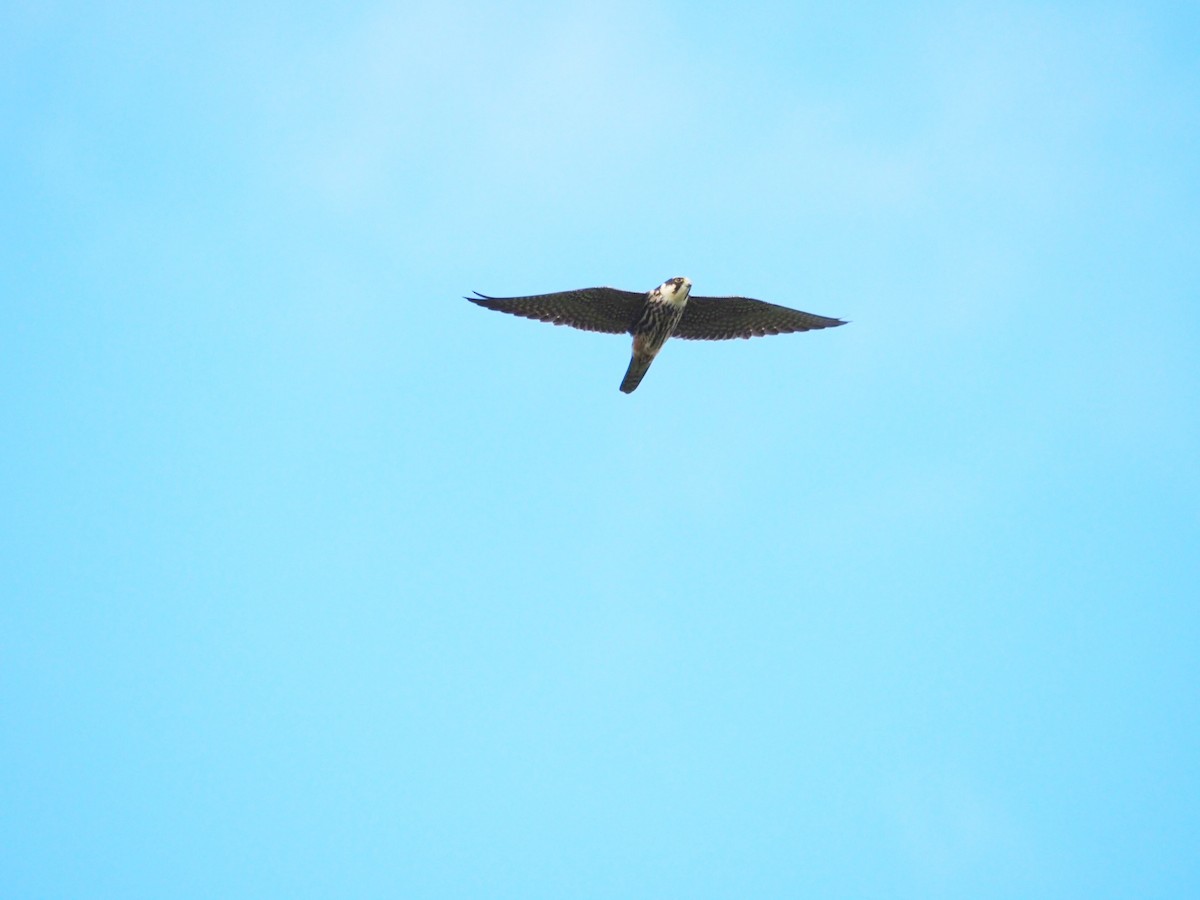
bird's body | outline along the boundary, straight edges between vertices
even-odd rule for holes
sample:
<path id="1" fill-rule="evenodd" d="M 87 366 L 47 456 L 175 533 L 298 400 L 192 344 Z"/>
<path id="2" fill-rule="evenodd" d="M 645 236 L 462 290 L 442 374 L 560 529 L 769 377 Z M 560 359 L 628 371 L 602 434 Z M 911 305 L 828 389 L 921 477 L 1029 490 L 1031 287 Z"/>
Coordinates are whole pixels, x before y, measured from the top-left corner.
<path id="1" fill-rule="evenodd" d="M 633 334 L 632 358 L 620 389 L 627 394 L 635 390 L 667 338 L 715 340 L 812 330 L 846 324 L 842 320 L 816 315 L 744 297 L 691 297 L 691 281 L 678 276 L 643 294 L 602 287 L 523 297 L 497 298 L 480 294 L 466 299 L 490 309 L 590 331 Z"/>
<path id="2" fill-rule="evenodd" d="M 633 344 L 631 360 L 625 376 L 620 386 L 622 392 L 631 393 L 638 385 L 665 342 L 674 332 L 685 310 L 691 286 L 687 279 L 675 278 L 649 292 L 639 316 L 632 328 Z"/>

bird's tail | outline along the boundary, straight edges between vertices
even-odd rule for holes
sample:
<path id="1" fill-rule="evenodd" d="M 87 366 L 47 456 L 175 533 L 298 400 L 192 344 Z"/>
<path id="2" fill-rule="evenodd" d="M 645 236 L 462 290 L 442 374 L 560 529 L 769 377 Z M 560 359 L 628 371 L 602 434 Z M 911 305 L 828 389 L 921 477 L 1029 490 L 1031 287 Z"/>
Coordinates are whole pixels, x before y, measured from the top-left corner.
<path id="1" fill-rule="evenodd" d="M 628 394 L 634 391 L 640 383 L 654 359 L 654 355 L 639 354 L 635 352 L 632 357 L 628 368 L 620 387 L 621 391 Z"/>

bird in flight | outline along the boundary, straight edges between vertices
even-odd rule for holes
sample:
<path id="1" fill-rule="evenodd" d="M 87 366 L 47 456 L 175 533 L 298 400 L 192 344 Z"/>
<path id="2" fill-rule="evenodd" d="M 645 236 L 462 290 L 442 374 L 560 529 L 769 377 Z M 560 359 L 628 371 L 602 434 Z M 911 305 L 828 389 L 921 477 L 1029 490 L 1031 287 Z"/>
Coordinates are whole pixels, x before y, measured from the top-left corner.
<path id="1" fill-rule="evenodd" d="M 479 294 L 464 298 L 486 308 L 583 330 L 633 336 L 632 358 L 619 390 L 627 394 L 635 390 L 666 340 L 671 337 L 694 340 L 721 340 L 822 329 L 847 324 L 840 319 L 816 315 L 745 297 L 713 297 L 691 296 L 691 280 L 678 276 L 643 294 L 606 287 L 591 288 L 529 296 L 500 298 Z"/>

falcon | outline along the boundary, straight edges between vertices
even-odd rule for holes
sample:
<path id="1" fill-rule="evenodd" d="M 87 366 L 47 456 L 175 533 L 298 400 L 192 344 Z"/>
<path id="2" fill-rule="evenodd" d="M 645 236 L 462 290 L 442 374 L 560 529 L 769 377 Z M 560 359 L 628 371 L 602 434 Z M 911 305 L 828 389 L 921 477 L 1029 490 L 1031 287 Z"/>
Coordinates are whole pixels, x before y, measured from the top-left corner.
<path id="1" fill-rule="evenodd" d="M 478 293 L 465 299 L 485 308 L 583 330 L 633 336 L 632 358 L 619 390 L 627 394 L 635 390 L 668 337 L 695 340 L 723 340 L 821 329 L 846 324 L 842 319 L 821 316 L 746 297 L 715 297 L 691 296 L 691 280 L 676 276 L 645 294 L 606 287 L 589 288 L 546 294 L 504 298 L 493 297 Z"/>

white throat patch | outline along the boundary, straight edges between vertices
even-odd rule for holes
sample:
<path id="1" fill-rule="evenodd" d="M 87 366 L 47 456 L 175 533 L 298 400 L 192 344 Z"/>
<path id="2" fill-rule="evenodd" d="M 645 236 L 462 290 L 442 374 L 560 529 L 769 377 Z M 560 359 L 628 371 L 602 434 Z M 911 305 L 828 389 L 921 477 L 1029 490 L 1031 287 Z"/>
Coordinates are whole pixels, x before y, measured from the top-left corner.
<path id="1" fill-rule="evenodd" d="M 666 281 L 654 290 L 652 294 L 675 306 L 683 306 L 688 298 L 692 284 L 688 278 L 679 278 Z"/>

